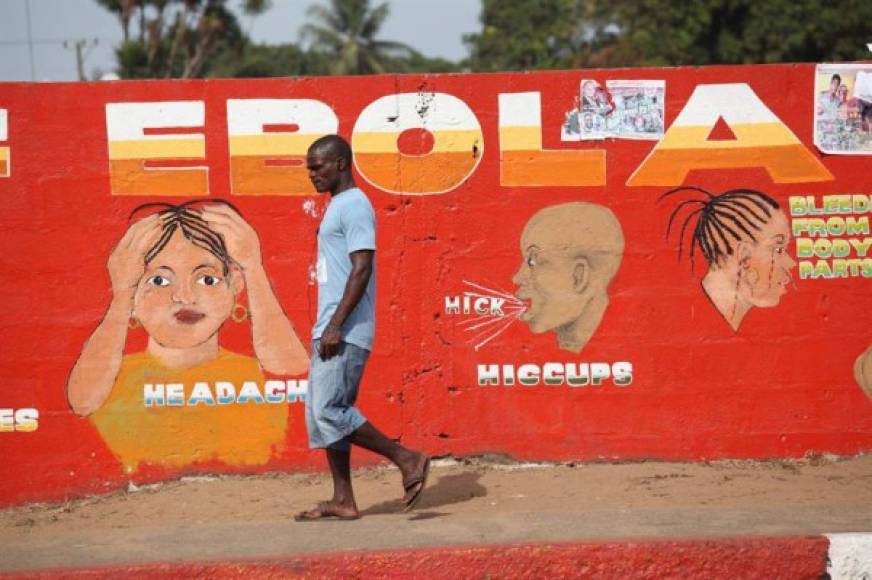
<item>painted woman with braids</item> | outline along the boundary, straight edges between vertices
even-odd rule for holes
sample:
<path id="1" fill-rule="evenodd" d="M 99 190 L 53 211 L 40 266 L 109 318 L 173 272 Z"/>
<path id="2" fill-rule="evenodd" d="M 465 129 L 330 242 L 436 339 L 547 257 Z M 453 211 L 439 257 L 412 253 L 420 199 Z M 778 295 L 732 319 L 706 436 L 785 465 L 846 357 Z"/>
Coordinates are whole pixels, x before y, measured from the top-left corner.
<path id="1" fill-rule="evenodd" d="M 88 417 L 129 473 L 141 463 L 178 467 L 199 462 L 219 461 L 236 465 L 264 464 L 284 442 L 288 413 L 287 404 L 266 404 L 256 397 L 245 404 L 226 401 L 230 384 L 238 397 L 244 385 L 253 382 L 262 393 L 265 379 L 263 371 L 280 375 L 299 375 L 308 369 L 308 354 L 280 305 L 263 269 L 257 233 L 229 203 L 216 199 L 205 206 L 201 200 L 178 205 L 146 204 L 135 209 L 131 217 L 158 210 L 132 224 L 112 251 L 108 261 L 113 296 L 105 316 L 86 343 L 68 381 L 67 394 L 73 412 Z M 241 323 L 250 318 L 255 359 L 219 347 L 219 330 L 229 318 Z M 129 330 L 141 326 L 149 336 L 145 352 L 123 354 Z M 247 289 L 247 309 L 238 299 L 243 289 Z"/>
<path id="2" fill-rule="evenodd" d="M 738 330 L 744 318 L 752 307 L 772 307 L 778 304 L 791 278 L 790 273 L 795 263 L 786 250 L 790 240 L 790 229 L 787 218 L 776 201 L 764 193 L 748 189 L 735 189 L 716 195 L 697 187 L 680 187 L 667 192 L 660 198 L 682 194 L 692 196 L 677 205 L 670 216 L 666 237 L 679 222 L 679 260 L 684 253 L 688 235 L 690 239 L 690 259 L 692 266 L 697 249 L 702 253 L 710 268 L 702 281 L 703 290 L 734 331 Z"/>

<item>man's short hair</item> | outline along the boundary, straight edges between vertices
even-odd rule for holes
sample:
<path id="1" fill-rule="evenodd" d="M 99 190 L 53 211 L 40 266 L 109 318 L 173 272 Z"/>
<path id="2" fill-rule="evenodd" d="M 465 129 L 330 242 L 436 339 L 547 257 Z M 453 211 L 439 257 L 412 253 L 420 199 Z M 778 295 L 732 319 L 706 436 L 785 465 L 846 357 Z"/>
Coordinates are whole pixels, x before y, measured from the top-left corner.
<path id="1" fill-rule="evenodd" d="M 329 134 L 319 138 L 312 143 L 309 148 L 309 152 L 329 153 L 335 156 L 335 158 L 345 158 L 350 163 L 352 160 L 352 151 L 348 142 L 341 136 L 334 134 Z"/>

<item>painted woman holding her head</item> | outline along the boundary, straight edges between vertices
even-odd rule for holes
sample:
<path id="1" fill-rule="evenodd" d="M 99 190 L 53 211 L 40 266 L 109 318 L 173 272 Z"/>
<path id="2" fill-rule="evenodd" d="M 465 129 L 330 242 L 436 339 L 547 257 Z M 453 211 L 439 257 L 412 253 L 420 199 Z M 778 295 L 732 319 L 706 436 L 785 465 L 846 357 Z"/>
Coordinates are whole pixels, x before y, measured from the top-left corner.
<path id="1" fill-rule="evenodd" d="M 689 193 L 697 196 L 681 202 L 671 214 L 667 229 L 668 238 L 676 219 L 683 210 L 688 210 L 681 227 L 679 237 L 679 260 L 682 256 L 687 228 L 692 225 L 690 259 L 692 265 L 697 247 L 703 254 L 710 268 L 702 281 L 703 290 L 734 331 L 738 330 L 744 318 L 752 307 L 772 307 L 777 305 L 791 280 L 791 271 L 795 263 L 786 250 L 791 236 L 787 218 L 776 201 L 764 193 L 748 189 L 735 189 L 716 195 L 695 187 L 681 187 L 665 193 L 660 199 L 676 194 Z"/>
<path id="2" fill-rule="evenodd" d="M 287 405 L 264 400 L 265 371 L 279 375 L 297 375 L 307 371 L 308 354 L 280 305 L 263 269 L 257 233 L 228 202 L 215 200 L 206 205 L 197 200 L 176 206 L 156 203 L 139 206 L 131 216 L 147 210 L 159 210 L 130 225 L 107 260 L 113 295 L 106 315 L 86 343 L 66 385 L 72 411 L 89 418 L 128 472 L 145 463 L 174 467 L 215 460 L 234 465 L 264 464 L 284 442 L 288 414 Z M 241 323 L 250 318 L 255 359 L 219 347 L 218 332 L 229 318 Z M 129 329 L 141 326 L 149 336 L 145 352 L 123 354 Z M 237 298 L 247 288 L 248 309 Z"/>

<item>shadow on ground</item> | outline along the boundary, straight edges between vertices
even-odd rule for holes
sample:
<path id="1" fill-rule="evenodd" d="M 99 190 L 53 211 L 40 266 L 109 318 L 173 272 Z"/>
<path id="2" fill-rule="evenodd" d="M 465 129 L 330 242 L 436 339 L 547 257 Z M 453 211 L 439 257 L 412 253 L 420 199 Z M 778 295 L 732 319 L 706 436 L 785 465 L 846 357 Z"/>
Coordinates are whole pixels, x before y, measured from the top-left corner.
<path id="1" fill-rule="evenodd" d="M 412 515 L 413 520 L 431 519 L 448 514 L 425 511 L 448 505 L 465 502 L 477 497 L 483 497 L 487 495 L 487 490 L 479 481 L 483 474 L 473 472 L 441 476 L 435 484 L 431 481 L 426 488 L 423 496 Z M 402 513 L 404 505 L 400 499 L 378 503 L 361 511 L 361 516 L 372 515 Z"/>

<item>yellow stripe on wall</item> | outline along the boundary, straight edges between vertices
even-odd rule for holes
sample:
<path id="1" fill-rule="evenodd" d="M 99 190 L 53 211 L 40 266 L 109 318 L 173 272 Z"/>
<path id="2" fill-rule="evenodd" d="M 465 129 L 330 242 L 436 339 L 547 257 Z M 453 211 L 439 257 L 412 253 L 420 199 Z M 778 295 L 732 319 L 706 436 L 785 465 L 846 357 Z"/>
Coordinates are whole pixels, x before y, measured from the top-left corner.
<path id="1" fill-rule="evenodd" d="M 719 149 L 792 145 L 800 142 L 783 123 L 757 123 L 755 124 L 743 124 L 729 125 L 737 140 L 722 140 L 706 141 L 713 127 L 705 126 L 671 126 L 661 142 L 657 145 L 657 149 Z"/>
<path id="2" fill-rule="evenodd" d="M 160 140 L 150 140 L 109 141 L 109 157 L 114 160 L 135 159 L 163 159 L 186 158 L 205 158 L 205 139 L 162 139 Z"/>
<path id="3" fill-rule="evenodd" d="M 276 134 L 233 136 L 229 136 L 229 150 L 231 156 L 260 156 L 305 155 L 309 146 L 322 134 L 311 134 L 295 133 L 293 134 Z"/>
<path id="4" fill-rule="evenodd" d="M 499 128 L 500 144 L 501 151 L 537 151 L 542 149 L 541 127 L 519 126 L 508 126 Z"/>

